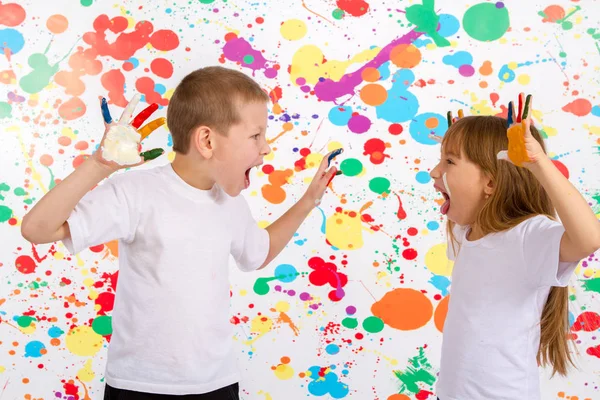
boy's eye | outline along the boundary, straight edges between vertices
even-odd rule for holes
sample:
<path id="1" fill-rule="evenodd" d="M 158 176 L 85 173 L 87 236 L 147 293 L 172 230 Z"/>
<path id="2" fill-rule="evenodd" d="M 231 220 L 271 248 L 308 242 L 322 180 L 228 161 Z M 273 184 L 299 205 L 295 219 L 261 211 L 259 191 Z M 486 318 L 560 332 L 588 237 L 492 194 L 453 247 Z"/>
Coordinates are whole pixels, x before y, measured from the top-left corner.
<path id="1" fill-rule="evenodd" d="M 257 134 L 253 136 L 254 139 L 258 139 L 260 136 L 260 134 Z"/>
<path id="2" fill-rule="evenodd" d="M 447 164 L 454 164 L 454 162 L 450 159 L 446 159 Z"/>

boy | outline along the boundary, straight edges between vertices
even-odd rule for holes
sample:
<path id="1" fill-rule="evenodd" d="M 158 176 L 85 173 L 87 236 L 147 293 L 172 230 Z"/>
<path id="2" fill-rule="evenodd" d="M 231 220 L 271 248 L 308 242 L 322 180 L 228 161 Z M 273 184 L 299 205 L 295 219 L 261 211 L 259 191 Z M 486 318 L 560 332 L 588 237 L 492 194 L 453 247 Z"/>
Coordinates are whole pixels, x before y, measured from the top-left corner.
<path id="1" fill-rule="evenodd" d="M 154 399 L 185 395 L 189 399 L 238 399 L 238 374 L 232 349 L 232 327 L 229 321 L 228 257 L 232 254 L 241 270 L 250 271 L 265 267 L 278 255 L 323 194 L 336 169 L 332 167 L 326 172 L 328 161 L 326 156 L 303 197 L 281 217 L 265 229 L 260 229 L 252 217 L 247 202 L 239 193 L 249 186 L 251 168 L 259 166 L 271 150 L 266 140 L 267 106 L 268 97 L 254 81 L 243 73 L 219 67 L 207 67 L 190 73 L 176 88 L 167 111 L 167 123 L 173 138 L 174 161 L 164 166 L 116 175 L 91 191 L 98 183 L 119 169 L 144 163 L 137 154 L 131 157 L 131 148 L 137 152 L 140 138 L 132 147 L 131 134 L 141 125 L 139 118 L 152 112 L 145 110 L 128 125 L 135 104 L 129 104 L 118 123 L 112 122 L 106 107 L 102 107 L 107 128 L 99 149 L 70 175 L 41 199 L 22 220 L 22 235 L 35 244 L 62 241 L 73 255 L 91 246 L 118 239 L 120 248 L 119 288 L 113 313 L 114 330 L 108 352 L 105 399 Z"/>

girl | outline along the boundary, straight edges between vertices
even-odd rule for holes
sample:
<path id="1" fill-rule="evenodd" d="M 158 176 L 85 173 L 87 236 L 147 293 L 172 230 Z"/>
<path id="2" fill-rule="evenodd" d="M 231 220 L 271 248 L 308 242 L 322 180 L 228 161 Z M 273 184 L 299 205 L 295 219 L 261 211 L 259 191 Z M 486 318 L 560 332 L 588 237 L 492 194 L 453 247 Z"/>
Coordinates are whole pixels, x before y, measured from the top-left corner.
<path id="1" fill-rule="evenodd" d="M 554 165 L 545 152 L 543 141 L 538 131 L 530 125 L 530 118 L 523 117 L 522 126 L 524 133 L 523 163 L 516 159 L 514 143 L 510 143 L 513 161 L 507 160 L 507 120 L 492 116 L 473 116 L 460 119 L 451 126 L 443 137 L 440 162 L 431 172 L 435 188 L 440 191 L 446 200 L 440 211 L 448 217 L 449 246 L 448 257 L 455 262 L 452 278 L 452 292 L 444 328 L 440 374 L 437 389 L 440 400 L 540 400 L 538 365 L 550 365 L 555 373 L 565 375 L 572 361 L 568 343 L 568 281 L 579 261 L 600 248 L 600 224 L 586 201 Z M 562 223 L 554 221 L 555 207 Z M 516 119 L 521 122 L 521 109 Z"/>

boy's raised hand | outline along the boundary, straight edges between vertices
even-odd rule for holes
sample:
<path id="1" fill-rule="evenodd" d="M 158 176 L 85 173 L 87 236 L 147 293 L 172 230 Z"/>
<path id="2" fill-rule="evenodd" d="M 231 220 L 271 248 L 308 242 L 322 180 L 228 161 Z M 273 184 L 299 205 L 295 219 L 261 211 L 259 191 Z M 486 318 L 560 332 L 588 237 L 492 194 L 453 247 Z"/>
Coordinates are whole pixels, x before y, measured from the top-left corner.
<path id="1" fill-rule="evenodd" d="M 338 155 L 344 150 L 339 149 L 331 152 L 324 156 L 318 169 L 312 181 L 306 191 L 303 197 L 312 205 L 319 205 L 322 198 L 327 187 L 338 171 L 336 167 L 334 166 L 328 169 L 333 158 Z"/>
<path id="2" fill-rule="evenodd" d="M 143 110 L 130 122 L 130 120 L 141 97 L 137 93 L 126 107 L 118 121 L 113 121 L 105 98 L 101 98 L 101 108 L 105 127 L 105 131 L 98 149 L 92 156 L 102 164 L 116 170 L 141 165 L 164 154 L 164 150 L 160 148 L 152 149 L 141 153 L 141 141 L 166 122 L 166 118 L 158 118 L 140 128 L 143 122 L 159 108 L 155 102 Z"/>

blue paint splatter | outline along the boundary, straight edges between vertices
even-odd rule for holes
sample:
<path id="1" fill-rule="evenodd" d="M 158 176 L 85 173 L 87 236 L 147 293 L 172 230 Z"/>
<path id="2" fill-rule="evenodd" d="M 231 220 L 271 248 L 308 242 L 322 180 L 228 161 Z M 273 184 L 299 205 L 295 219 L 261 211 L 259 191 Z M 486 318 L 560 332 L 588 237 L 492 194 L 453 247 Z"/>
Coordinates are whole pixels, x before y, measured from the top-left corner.
<path id="1" fill-rule="evenodd" d="M 445 296 L 449 293 L 448 291 L 448 287 L 449 287 L 451 283 L 449 279 L 447 277 L 439 275 L 433 275 L 431 279 L 430 279 L 428 283 L 430 283 L 439 290 L 441 291 L 441 296 Z"/>
<path id="2" fill-rule="evenodd" d="M 43 343 L 39 341 L 30 341 L 25 347 L 25 357 L 27 357 L 38 358 L 42 356 L 41 351 L 46 348 L 45 347 Z"/>
<path id="3" fill-rule="evenodd" d="M 48 335 L 52 338 L 57 338 L 64 334 L 64 330 L 63 332 L 59 327 L 53 326 L 48 331 Z"/>
<path id="4" fill-rule="evenodd" d="M 420 184 L 425 184 L 431 181 L 431 177 L 429 173 L 425 171 L 420 171 L 416 174 L 416 178 L 417 182 L 422 183 Z"/>
<path id="5" fill-rule="evenodd" d="M 447 122 L 446 117 L 436 113 L 425 113 L 417 116 L 412 120 L 409 129 L 410 136 L 419 143 L 427 145 L 434 145 L 439 143 L 428 137 L 432 133 L 438 136 L 442 137 L 445 133 L 447 129 Z M 428 128 L 425 124 L 429 118 L 436 118 L 438 122 L 436 127 L 432 129 Z"/>
<path id="6" fill-rule="evenodd" d="M 337 126 L 347 126 L 348 122 L 352 116 L 352 107 L 348 106 L 334 106 L 330 111 L 328 115 L 329 119 L 331 123 Z"/>
<path id="7" fill-rule="evenodd" d="M 600 106 L 597 105 L 593 107 L 591 111 L 592 115 L 599 117 L 600 117 Z"/>
<path id="8" fill-rule="evenodd" d="M 10 54 L 14 55 L 23 49 L 25 42 L 22 34 L 18 31 L 9 27 L 8 29 L 0 29 L 0 53 L 4 53 L 6 48 L 10 49 Z"/>
<path id="9" fill-rule="evenodd" d="M 380 81 L 382 81 L 387 80 L 390 76 L 391 74 L 389 66 L 390 66 L 390 62 L 389 61 L 384 63 L 377 69 L 379 71 L 380 75 Z"/>
<path id="10" fill-rule="evenodd" d="M 298 273 L 295 267 L 291 265 L 287 264 L 281 264 L 276 267 L 274 273 L 278 280 L 282 282 L 287 283 L 294 281 L 297 277 Z"/>
<path id="11" fill-rule="evenodd" d="M 396 123 L 405 122 L 411 120 L 418 113 L 419 103 L 417 97 L 408 90 L 410 86 L 415 80 L 415 75 L 411 70 L 403 69 L 396 72 L 393 77 L 394 83 L 388 92 L 388 96 L 385 102 L 376 108 L 377 117 L 389 122 Z"/>
<path id="12" fill-rule="evenodd" d="M 336 366 L 331 366 L 325 373 L 323 377 L 319 376 L 321 368 L 317 366 L 313 366 L 309 368 L 311 382 L 308 385 L 309 393 L 315 396 L 324 396 L 328 394 L 335 399 L 340 399 L 346 396 L 349 392 L 348 385 L 338 380 L 338 376 L 331 371 Z"/>
<path id="13" fill-rule="evenodd" d="M 162 95 L 163 94 L 166 92 L 166 87 L 163 85 L 159 83 L 157 83 L 154 88 L 155 92 L 156 92 Z"/>
<path id="14" fill-rule="evenodd" d="M 453 66 L 458 69 L 459 67 L 466 64 L 471 65 L 473 61 L 473 57 L 469 52 L 463 51 L 458 51 L 456 53 L 444 56 L 442 60 L 444 64 Z"/>
<path id="15" fill-rule="evenodd" d="M 328 345 L 327 344 L 326 349 L 325 349 L 328 354 L 333 355 L 334 355 L 340 352 L 339 346 L 333 343 L 332 343 Z"/>
<path id="16" fill-rule="evenodd" d="M 326 232 L 326 217 L 324 211 L 319 207 L 316 208 L 321 212 L 321 213 L 323 220 L 322 219 L 321 231 L 324 235 Z"/>
<path id="17" fill-rule="evenodd" d="M 431 221 L 427 223 L 427 227 L 428 229 L 433 231 L 439 229 L 439 223 L 436 221 Z"/>
<path id="18" fill-rule="evenodd" d="M 460 24 L 457 18 L 452 15 L 446 14 L 439 14 L 439 21 L 440 27 L 438 33 L 443 37 L 448 37 L 453 35 L 457 33 L 460 27 Z"/>

